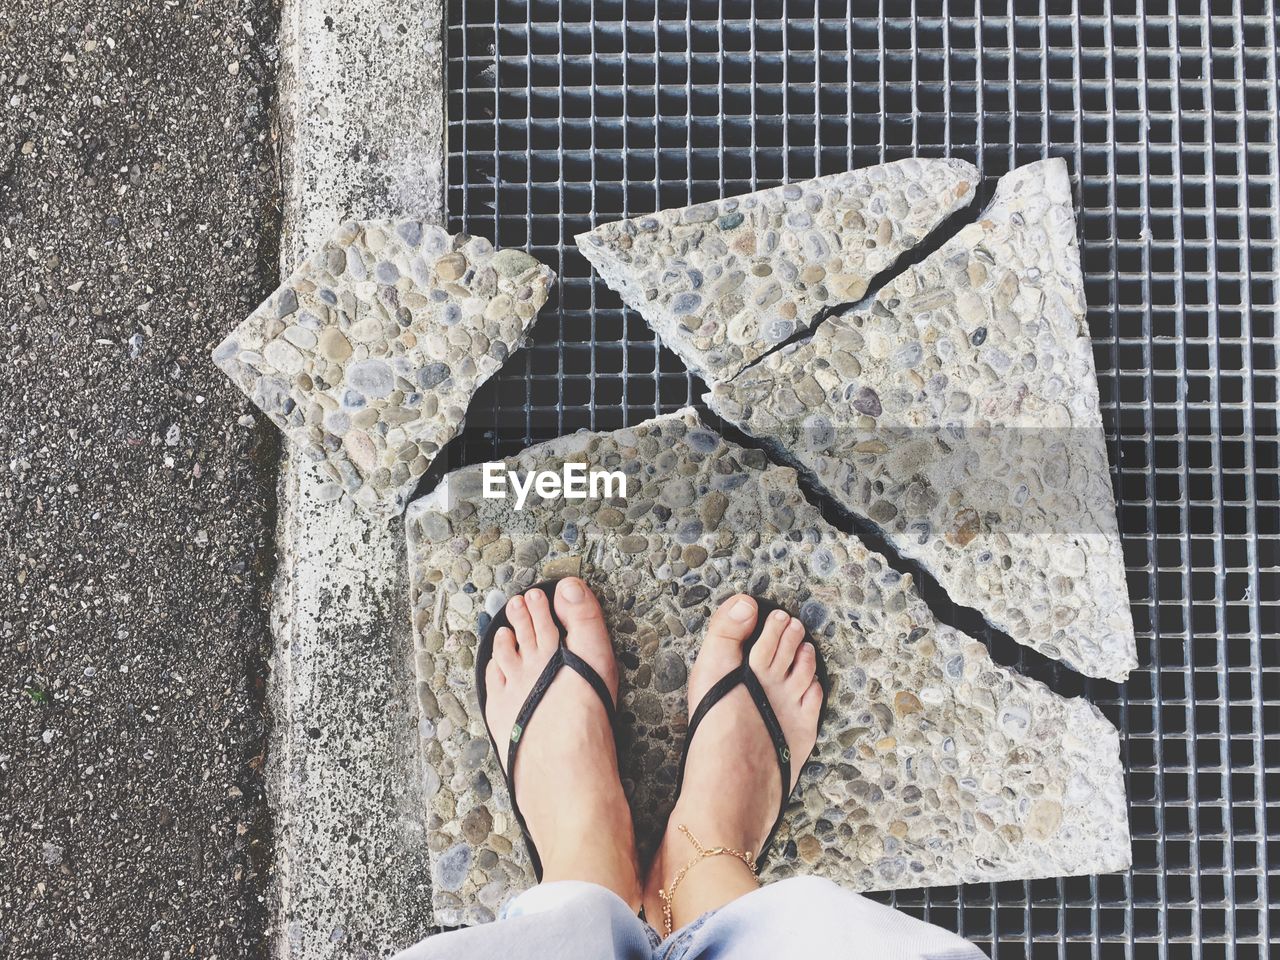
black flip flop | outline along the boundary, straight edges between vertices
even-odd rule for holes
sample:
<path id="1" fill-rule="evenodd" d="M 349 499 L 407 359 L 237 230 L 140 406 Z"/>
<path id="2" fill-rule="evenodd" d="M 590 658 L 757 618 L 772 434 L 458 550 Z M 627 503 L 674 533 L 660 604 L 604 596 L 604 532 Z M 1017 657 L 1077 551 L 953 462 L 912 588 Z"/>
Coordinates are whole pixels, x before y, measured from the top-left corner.
<path id="1" fill-rule="evenodd" d="M 540 703 L 562 668 L 568 667 L 583 677 L 597 693 L 604 705 L 611 729 L 616 730 L 616 707 L 604 681 L 594 668 L 565 645 L 567 633 L 554 608 L 554 598 L 557 580 L 547 580 L 534 585 L 530 590 L 541 590 L 548 599 L 552 618 L 559 631 L 560 643 L 519 710 L 515 723 L 506 742 L 506 765 L 500 762 L 514 814 L 521 829 L 537 880 L 542 878 L 542 864 L 517 801 L 514 786 L 514 767 L 523 733 Z M 502 749 L 489 726 L 484 713 L 487 701 L 485 671 L 492 657 L 494 637 L 501 627 L 511 627 L 503 606 L 488 626 L 478 645 L 475 662 L 477 693 L 482 716 L 497 756 L 502 757 Z"/>
<path id="2" fill-rule="evenodd" d="M 744 643 L 742 663 L 715 683 L 702 698 L 691 715 L 680 762 L 676 795 L 677 800 L 683 785 L 683 777 L 691 743 L 700 724 L 710 710 L 740 684 L 745 686 L 761 717 L 774 746 L 782 783 L 782 797 L 777 818 L 755 860 L 757 869 L 761 868 L 776 834 L 782 823 L 793 789 L 791 785 L 791 753 L 781 726 L 759 679 L 750 666 L 749 654 L 762 633 L 768 616 L 775 610 L 783 609 L 767 599 L 753 596 L 757 604 L 757 622 L 751 634 Z M 811 643 L 815 652 L 817 665 L 816 677 L 823 691 L 823 700 L 818 719 L 818 729 L 820 733 L 829 700 L 829 685 L 821 648 L 806 627 L 804 641 Z"/>

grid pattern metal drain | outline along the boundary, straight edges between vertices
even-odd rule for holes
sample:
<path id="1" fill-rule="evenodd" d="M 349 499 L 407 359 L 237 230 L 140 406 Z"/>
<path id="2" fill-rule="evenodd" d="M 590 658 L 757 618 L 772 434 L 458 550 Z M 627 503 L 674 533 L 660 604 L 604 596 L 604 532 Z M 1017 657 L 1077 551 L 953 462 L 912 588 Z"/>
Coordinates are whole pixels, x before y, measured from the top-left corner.
<path id="1" fill-rule="evenodd" d="M 475 399 L 457 456 L 474 463 L 577 428 L 614 429 L 697 400 L 702 387 L 592 273 L 571 238 L 599 222 L 913 155 L 961 157 L 978 165 L 988 197 L 994 179 L 1015 166 L 1047 156 L 1066 157 L 1073 172 L 1092 329 L 1113 462 L 1142 666 L 1123 687 L 1077 677 L 994 640 L 996 658 L 1021 665 L 1065 695 L 1087 694 L 1121 727 L 1130 801 L 1135 867 L 1123 875 L 902 892 L 883 899 L 971 938 L 998 957 L 1204 956 L 1249 958 L 1267 955 L 1280 891 L 1280 619 L 1276 615 L 1280 529 L 1276 350 L 1278 214 L 1277 15 L 1269 3 L 1160 1 L 1106 4 L 1067 0 L 1012 17 L 1012 3 L 792 3 L 724 4 L 659 0 L 452 0 L 448 17 L 449 226 L 530 251 L 556 268 L 561 280 L 526 349 Z"/>

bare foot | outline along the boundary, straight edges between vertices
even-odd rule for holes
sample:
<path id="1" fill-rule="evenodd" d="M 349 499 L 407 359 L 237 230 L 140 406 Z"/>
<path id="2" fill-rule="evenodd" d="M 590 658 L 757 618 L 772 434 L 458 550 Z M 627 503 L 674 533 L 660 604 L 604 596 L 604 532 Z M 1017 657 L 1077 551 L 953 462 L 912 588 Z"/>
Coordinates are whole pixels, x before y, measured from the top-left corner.
<path id="1" fill-rule="evenodd" d="M 782 727 L 791 755 L 791 783 L 782 785 L 775 749 L 759 712 L 744 686 L 738 685 L 705 715 L 691 743 L 680 795 L 644 887 L 646 915 L 657 926 L 663 913 L 657 890 L 668 888 L 675 873 L 697 853 L 678 828 L 683 823 L 705 847 L 722 845 L 758 855 L 776 820 L 784 788 L 789 795 L 814 745 L 824 692 L 817 678 L 816 653 L 800 621 L 782 611 L 772 611 L 748 658 Z M 741 593 L 725 601 L 713 615 L 689 679 L 688 694 L 690 714 L 713 684 L 742 664 L 743 646 L 755 627 L 758 611 L 755 599 Z M 743 863 L 726 855 L 705 859 L 690 870 L 675 893 L 672 926 L 677 929 L 698 916 L 756 888 L 755 879 Z"/>
<path id="2" fill-rule="evenodd" d="M 543 881 L 582 880 L 604 885 L 638 909 L 639 881 L 631 814 L 620 782 L 615 744 L 606 709 L 594 689 L 578 673 L 563 666 L 523 731 L 514 772 L 514 788 L 532 840 L 543 863 Z M 492 659 L 486 669 L 486 720 L 499 746 L 500 762 L 506 766 L 507 746 L 518 712 L 560 642 L 548 599 L 540 589 L 509 599 L 505 610 L 511 626 L 496 631 Z M 566 578 L 556 584 L 555 611 L 567 630 L 566 646 L 593 667 L 604 681 L 616 705 L 618 682 L 617 664 L 598 601 L 581 578 Z"/>

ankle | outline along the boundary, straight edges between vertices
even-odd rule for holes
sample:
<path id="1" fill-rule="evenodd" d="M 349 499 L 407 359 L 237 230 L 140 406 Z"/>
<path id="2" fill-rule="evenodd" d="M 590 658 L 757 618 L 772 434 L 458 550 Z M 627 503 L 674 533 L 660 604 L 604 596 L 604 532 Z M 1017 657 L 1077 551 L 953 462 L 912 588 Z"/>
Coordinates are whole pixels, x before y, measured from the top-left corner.
<path id="1" fill-rule="evenodd" d="M 682 806 L 678 803 L 670 817 L 663 841 L 663 847 L 669 849 L 676 868 L 699 853 L 697 848 L 680 827 L 685 827 L 704 848 L 724 847 L 748 853 L 754 856 L 760 852 L 753 846 L 756 839 L 753 831 L 748 830 L 733 817 L 727 817 L 694 805 Z"/>
<path id="2" fill-rule="evenodd" d="M 646 914 L 652 924 L 665 936 L 707 912 L 717 909 L 759 887 L 751 852 L 741 847 L 731 847 L 718 839 L 708 840 L 695 829 L 673 815 L 647 879 L 645 891 Z M 681 829 L 682 824 L 689 828 L 690 836 Z"/>
<path id="3" fill-rule="evenodd" d="M 610 890 L 638 911 L 642 901 L 638 864 L 634 845 L 614 842 L 611 838 L 622 836 L 616 833 L 599 834 L 582 831 L 564 837 L 548 845 L 543 857 L 543 882 L 572 880 L 592 883 Z"/>

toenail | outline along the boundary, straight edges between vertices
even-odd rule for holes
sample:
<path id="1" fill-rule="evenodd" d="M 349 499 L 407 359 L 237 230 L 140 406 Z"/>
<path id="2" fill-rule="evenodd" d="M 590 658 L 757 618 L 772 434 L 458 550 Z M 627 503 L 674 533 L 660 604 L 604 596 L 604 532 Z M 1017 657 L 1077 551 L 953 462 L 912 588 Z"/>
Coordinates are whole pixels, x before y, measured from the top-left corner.
<path id="1" fill-rule="evenodd" d="M 523 597 L 516 595 L 509 600 L 509 605 L 515 609 L 518 609 L 525 604 Z"/>
<path id="2" fill-rule="evenodd" d="M 584 595 L 583 589 L 577 581 L 571 580 L 565 580 L 560 589 L 561 596 L 570 603 L 578 603 L 583 599 Z"/>
<path id="3" fill-rule="evenodd" d="M 735 620 L 740 621 L 745 621 L 749 619 L 754 611 L 753 603 L 746 599 L 739 599 L 729 611 L 729 615 Z"/>
<path id="4" fill-rule="evenodd" d="M 778 623 L 783 623 L 791 619 L 785 611 L 779 610 L 775 610 L 771 615 L 774 621 Z"/>

